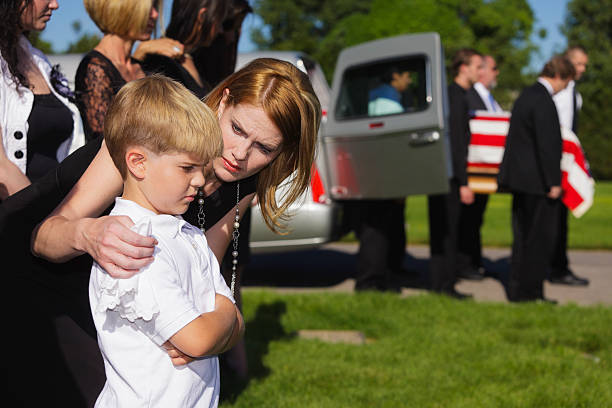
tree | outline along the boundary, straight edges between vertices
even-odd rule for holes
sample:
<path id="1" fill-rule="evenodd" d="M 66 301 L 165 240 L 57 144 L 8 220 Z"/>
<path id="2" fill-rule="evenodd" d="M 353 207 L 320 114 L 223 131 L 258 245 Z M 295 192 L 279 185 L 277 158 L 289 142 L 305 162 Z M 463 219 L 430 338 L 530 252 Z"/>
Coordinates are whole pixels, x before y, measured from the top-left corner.
<path id="1" fill-rule="evenodd" d="M 497 97 L 506 107 L 510 107 L 511 91 L 520 90 L 529 79 L 521 72 L 528 64 L 531 53 L 536 47 L 528 40 L 533 28 L 533 13 L 526 0 L 441 0 L 434 2 L 430 0 L 364 0 L 353 2 L 342 0 L 259 0 L 255 4 L 255 11 L 263 18 L 264 26 L 255 29 L 253 38 L 260 47 L 268 49 L 301 50 L 311 55 L 321 63 L 327 75 L 331 78 L 338 53 L 345 47 L 380 38 L 409 33 L 435 31 L 440 34 L 448 62 L 459 48 L 471 47 L 495 57 L 501 69 L 499 89 L 495 92 Z"/>
<path id="2" fill-rule="evenodd" d="M 589 62 L 587 70 L 577 87 L 583 98 L 583 106 L 579 118 L 579 130 L 578 134 L 590 164 L 593 175 L 597 178 L 604 179 L 612 179 L 612 124 L 609 119 L 612 113 L 608 103 L 612 98 L 612 90 L 609 86 L 612 82 L 612 55 L 610 51 L 612 47 L 612 0 L 602 0 L 595 2 L 588 0 L 571 0 L 568 5 L 568 9 L 563 30 L 569 45 L 580 45 L 585 48 L 589 56 Z"/>
<path id="3" fill-rule="evenodd" d="M 41 32 L 37 31 L 32 31 L 28 33 L 28 38 L 31 44 L 36 48 L 42 51 L 45 55 L 51 54 L 55 54 L 51 43 L 41 39 Z"/>
<path id="4" fill-rule="evenodd" d="M 320 46 L 338 22 L 349 16 L 357 14 L 364 14 L 369 11 L 372 0 L 255 0 L 254 5 L 254 11 L 264 20 L 264 25 L 251 30 L 251 38 L 260 49 L 297 50 L 307 53 L 323 64 L 327 74 L 332 73 L 334 61 L 322 61 L 320 50 Z"/>
<path id="5" fill-rule="evenodd" d="M 85 33 L 79 37 L 76 42 L 71 42 L 67 48 L 66 53 L 86 53 L 93 49 L 97 45 L 101 39 L 99 35 Z M 80 34 L 81 29 L 81 25 L 80 21 L 76 20 L 72 24 L 72 28 L 76 35 Z"/>

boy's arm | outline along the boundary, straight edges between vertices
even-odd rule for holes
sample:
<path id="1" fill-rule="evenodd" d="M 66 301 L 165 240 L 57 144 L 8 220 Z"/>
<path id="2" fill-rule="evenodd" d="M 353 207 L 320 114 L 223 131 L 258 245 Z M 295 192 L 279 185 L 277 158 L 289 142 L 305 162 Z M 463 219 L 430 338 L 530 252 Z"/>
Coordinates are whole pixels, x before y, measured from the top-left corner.
<path id="1" fill-rule="evenodd" d="M 181 351 L 189 356 L 196 357 L 210 356 L 219 354 L 227 350 L 233 346 L 243 334 L 244 330 L 244 323 L 241 315 L 237 307 L 226 297 L 216 293 L 215 302 L 215 311 L 204 313 L 185 326 L 170 338 L 170 342 Z"/>

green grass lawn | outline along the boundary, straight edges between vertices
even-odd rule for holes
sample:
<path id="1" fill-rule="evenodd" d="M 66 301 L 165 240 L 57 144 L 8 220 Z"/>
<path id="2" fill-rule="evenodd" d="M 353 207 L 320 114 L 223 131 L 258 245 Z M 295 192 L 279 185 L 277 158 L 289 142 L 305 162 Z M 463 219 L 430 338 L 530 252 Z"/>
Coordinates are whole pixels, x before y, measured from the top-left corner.
<path id="1" fill-rule="evenodd" d="M 597 182 L 593 206 L 578 220 L 570 214 L 569 237 L 569 247 L 577 249 L 612 249 L 612 182 Z M 511 219 L 511 194 L 495 194 L 490 197 L 485 215 L 485 219 L 482 231 L 482 238 L 483 246 L 494 246 L 499 247 L 510 246 L 512 242 Z M 425 196 L 414 196 L 407 199 L 405 222 L 407 227 L 407 236 L 409 244 L 427 244 L 429 237 L 427 218 L 427 204 Z M 342 240 L 351 241 L 355 238 L 351 234 Z"/>
<path id="2" fill-rule="evenodd" d="M 244 295 L 247 351 L 251 378 L 247 383 L 238 383 L 222 373 L 222 407 L 470 407 L 612 407 L 612 308 L 601 307 L 555 306 L 544 304 L 515 304 L 462 302 L 430 294 L 401 298 L 396 295 L 375 293 L 346 294 L 336 293 L 283 295 L 262 290 L 245 290 Z M 360 330 L 370 339 L 365 345 L 334 344 L 297 338 L 294 333 L 302 329 Z"/>

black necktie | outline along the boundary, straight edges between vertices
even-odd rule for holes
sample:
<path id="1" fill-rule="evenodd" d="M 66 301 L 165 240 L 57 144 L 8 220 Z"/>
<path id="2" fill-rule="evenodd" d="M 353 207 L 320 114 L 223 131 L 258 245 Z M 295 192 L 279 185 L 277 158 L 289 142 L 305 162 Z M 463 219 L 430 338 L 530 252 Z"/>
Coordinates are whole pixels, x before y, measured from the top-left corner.
<path id="1" fill-rule="evenodd" d="M 577 133 L 578 123 L 578 114 L 579 112 L 577 106 L 577 101 L 576 88 L 575 86 L 572 88 L 573 92 L 573 115 L 572 126 L 572 130 L 575 134 Z"/>

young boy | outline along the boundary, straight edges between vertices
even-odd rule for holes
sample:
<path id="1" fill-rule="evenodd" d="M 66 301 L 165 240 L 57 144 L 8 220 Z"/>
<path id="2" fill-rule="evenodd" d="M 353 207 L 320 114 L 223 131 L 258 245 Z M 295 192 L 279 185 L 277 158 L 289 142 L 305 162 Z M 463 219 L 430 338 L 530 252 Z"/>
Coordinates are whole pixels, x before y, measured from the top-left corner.
<path id="1" fill-rule="evenodd" d="M 153 262 L 129 279 L 113 279 L 95 262 L 92 268 L 89 289 L 91 309 L 98 334 L 98 342 L 104 359 L 107 381 L 96 403 L 96 407 L 174 407 L 217 406 L 219 394 L 219 367 L 216 355 L 232 347 L 242 335 L 244 328 L 243 320 L 231 294 L 220 273 L 217 261 L 200 230 L 186 222 L 181 217 L 205 180 L 204 176 L 207 163 L 222 151 L 222 138 L 217 119 L 211 110 L 182 86 L 162 76 L 154 75 L 125 85 L 114 98 L 105 120 L 105 142 L 112 158 L 124 181 L 123 196 L 117 199 L 111 214 L 129 216 L 138 232 L 150 234 L 158 241 Z M 174 366 L 165 348 L 173 348 L 190 357 L 200 357 L 181 367 Z"/>

